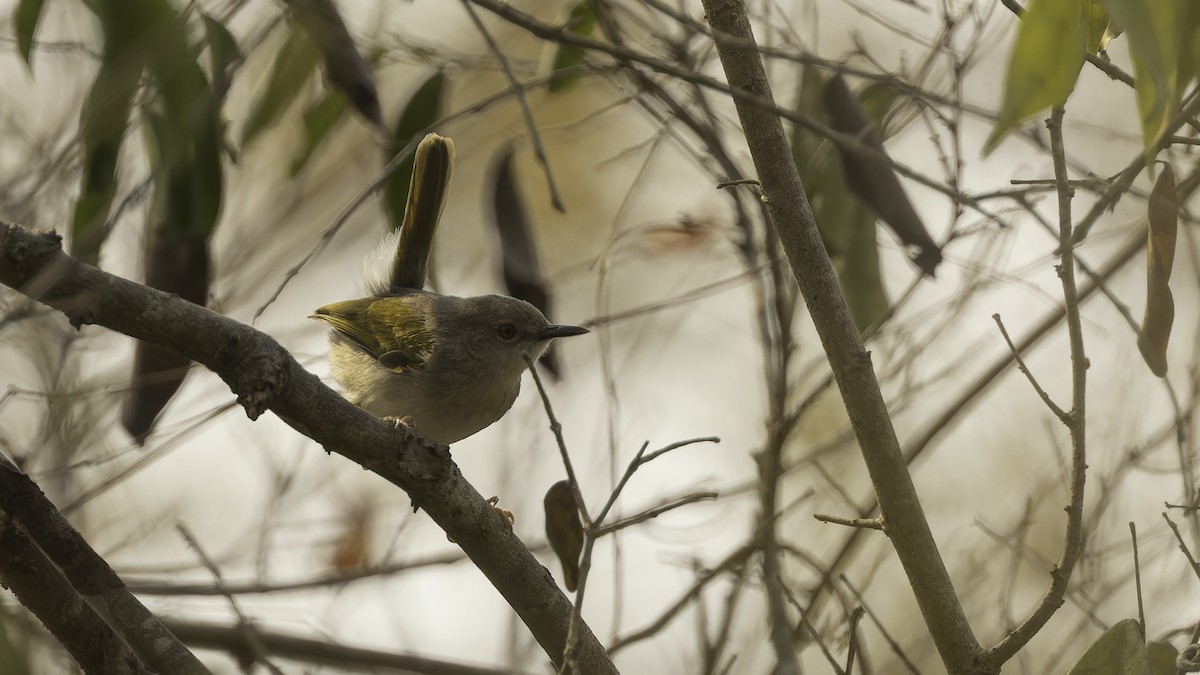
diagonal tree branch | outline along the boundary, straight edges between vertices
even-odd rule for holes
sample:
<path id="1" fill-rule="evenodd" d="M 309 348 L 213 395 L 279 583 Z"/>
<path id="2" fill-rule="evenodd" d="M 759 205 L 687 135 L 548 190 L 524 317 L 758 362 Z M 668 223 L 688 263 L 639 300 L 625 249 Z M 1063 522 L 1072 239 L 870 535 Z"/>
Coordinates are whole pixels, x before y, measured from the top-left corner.
<path id="1" fill-rule="evenodd" d="M 68 616 L 66 637 L 59 639 L 75 657 L 101 650 L 122 651 L 114 645 L 75 647 L 75 643 L 102 640 L 107 632 L 97 629 L 88 637 L 80 637 L 73 625 L 78 622 L 84 630 L 93 620 L 100 620 L 153 671 L 186 674 L 208 674 L 207 668 L 132 595 L 109 566 L 83 539 L 32 480 L 4 457 L 0 457 L 0 518 L 6 529 L 19 530 L 7 534 L 11 546 L 28 549 L 27 564 L 18 564 L 8 558 L 0 569 L 0 576 L 7 584 L 16 581 L 30 569 L 47 568 L 41 593 L 34 592 L 31 582 L 22 598 L 55 596 L 66 606 L 33 610 L 57 636 L 56 623 Z M 86 608 L 69 598 L 71 588 Z M 61 579 L 67 582 L 69 590 L 56 582 Z"/>
<path id="2" fill-rule="evenodd" d="M 228 384 L 252 420 L 268 410 L 331 452 L 337 452 L 402 488 L 459 545 L 520 616 L 549 657 L 558 663 L 562 655 L 571 605 L 546 570 L 461 474 L 446 448 L 406 433 L 351 405 L 296 362 L 273 338 L 244 324 L 178 298 L 84 265 L 62 252 L 60 236 L 0 222 L 0 282 L 65 313 L 74 325 L 98 324 L 181 354 L 210 368 Z M 580 621 L 574 655 L 581 673 L 616 673 L 615 667 L 590 629 Z"/>
<path id="3" fill-rule="evenodd" d="M 877 494 L 886 529 L 906 573 L 935 644 L 949 673 L 979 672 L 984 653 L 970 627 L 925 518 L 873 370 L 871 359 L 851 318 L 809 206 L 778 115 L 735 96 L 734 101 L 772 219 L 831 366 Z M 703 0 L 706 13 L 715 35 L 731 35 L 734 40 L 714 40 L 731 90 L 769 100 L 773 97 L 743 3 L 737 0 Z"/>
<path id="4" fill-rule="evenodd" d="M 84 600 L 58 569 L 9 516 L 0 514 L 0 581 L 51 632 L 85 672 L 105 672 L 117 675 L 141 675 L 151 672 L 143 661 Z M 9 473 L 9 468 L 0 468 L 0 473 Z"/>

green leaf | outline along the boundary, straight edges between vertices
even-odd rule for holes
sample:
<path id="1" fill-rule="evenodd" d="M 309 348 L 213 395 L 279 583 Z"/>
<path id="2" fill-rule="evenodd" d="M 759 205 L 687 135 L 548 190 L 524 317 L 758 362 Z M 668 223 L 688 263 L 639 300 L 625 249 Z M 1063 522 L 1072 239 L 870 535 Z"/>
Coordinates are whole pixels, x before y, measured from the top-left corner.
<path id="1" fill-rule="evenodd" d="M 884 126 L 888 114 L 899 98 L 899 92 L 894 88 L 882 82 L 878 82 L 868 86 L 858 93 L 858 97 L 863 108 L 872 121 L 880 128 L 880 137 L 886 137 Z"/>
<path id="2" fill-rule="evenodd" d="M 83 153 L 80 195 L 76 201 L 72 222 L 72 254 L 81 261 L 94 265 L 98 262 L 100 249 L 107 235 L 106 220 L 117 186 L 117 166 L 122 142 L 142 69 L 142 59 L 137 54 L 124 54 L 103 60 L 82 107 L 80 122 L 80 137 Z"/>
<path id="3" fill-rule="evenodd" d="M 252 107 L 242 133 L 241 145 L 245 146 L 265 130 L 277 122 L 294 101 L 297 95 L 315 71 L 320 57 L 318 50 L 304 31 L 290 25 L 286 40 L 275 57 L 265 86 Z"/>
<path id="4" fill-rule="evenodd" d="M 37 27 L 41 17 L 44 4 L 44 0 L 19 0 L 13 15 L 14 30 L 20 53 L 28 69 L 32 71 L 31 53 L 33 42 Z"/>
<path id="5" fill-rule="evenodd" d="M 1152 667 L 1138 621 L 1134 619 L 1126 619 L 1114 625 L 1101 636 L 1080 658 L 1070 671 L 1068 675 L 1151 675 Z"/>
<path id="6" fill-rule="evenodd" d="M 1049 107 L 1064 103 L 1072 92 L 1084 60 L 1086 35 L 1084 30 L 1081 3 L 1077 0 L 1031 0 L 1022 18 L 1006 74 L 1003 103 L 994 128 L 984 146 L 984 155 L 989 154 L 1012 128 Z"/>
<path id="7" fill-rule="evenodd" d="M 210 59 L 214 89 L 223 95 L 227 88 L 229 71 L 234 65 L 243 61 L 244 57 L 236 40 L 224 25 L 207 14 L 202 15 L 206 33 Z"/>
<path id="8" fill-rule="evenodd" d="M 425 81 L 408 102 L 398 122 L 386 155 L 389 162 L 419 133 L 433 124 L 441 115 L 441 106 L 445 77 L 442 72 L 438 72 Z M 392 173 L 384 187 L 384 206 L 391 231 L 398 230 L 403 222 L 411 180 L 413 161 L 410 157 Z"/>
<path id="9" fill-rule="evenodd" d="M 1178 650 L 1170 644 L 1165 642 L 1151 641 L 1146 646 L 1152 669 L 1152 675 L 1175 675 L 1178 669 L 1176 664 L 1176 660 L 1179 654 Z"/>
<path id="10" fill-rule="evenodd" d="M 295 177 L 301 172 L 315 151 L 344 117 L 347 101 L 345 94 L 335 90 L 328 92 L 321 98 L 306 109 L 304 113 L 305 139 L 304 145 L 293 159 L 290 168 L 290 176 Z"/>
<path id="11" fill-rule="evenodd" d="M 798 168 L 826 249 L 833 260 L 841 288 L 856 324 L 861 331 L 876 322 L 890 306 L 879 267 L 877 236 L 877 216 L 854 195 L 845 181 L 842 160 L 829 141 L 797 126 L 793 130 L 792 153 Z M 803 70 L 796 111 L 828 125 L 829 116 L 824 104 L 826 85 L 818 69 L 806 66 Z M 895 96 L 869 88 L 863 92 L 864 105 L 875 120 L 883 119 Z"/>
<path id="12" fill-rule="evenodd" d="M 890 306 L 883 280 L 879 262 L 877 235 L 877 220 L 874 213 L 861 205 L 857 205 L 845 226 L 848 232 L 845 255 L 841 256 L 841 263 L 838 267 L 838 278 L 856 326 L 862 332 L 880 320 Z"/>
<path id="13" fill-rule="evenodd" d="M 359 112 L 379 130 L 384 128 L 378 95 L 371 66 L 358 50 L 342 18 L 332 0 L 306 0 L 302 2 L 288 2 L 296 21 L 305 30 L 312 42 L 323 57 L 325 74 L 328 82 L 341 91 Z"/>
<path id="14" fill-rule="evenodd" d="M 1104 50 L 1112 36 L 1110 30 L 1111 20 L 1104 8 L 1101 0 L 1082 0 L 1082 13 L 1085 30 L 1085 48 L 1088 53 L 1097 53 Z"/>
<path id="15" fill-rule="evenodd" d="M 1134 65 L 1136 97 L 1143 128 L 1143 139 L 1148 161 L 1152 160 L 1153 150 L 1167 129 L 1168 122 L 1178 111 L 1182 93 L 1195 66 L 1186 63 L 1181 70 L 1181 60 L 1185 57 L 1184 42 L 1186 23 L 1186 3 L 1190 4 L 1192 0 L 1103 0 L 1104 5 L 1115 24 L 1123 29 Z"/>
<path id="16" fill-rule="evenodd" d="M 565 91 L 573 87 L 583 76 L 582 66 L 585 53 L 582 47 L 559 42 L 555 51 L 552 68 L 552 77 L 548 85 L 548 92 L 555 93 Z M 597 22 L 595 11 L 587 0 L 572 5 L 567 22 L 566 29 L 575 35 L 588 36 L 592 34 Z"/>

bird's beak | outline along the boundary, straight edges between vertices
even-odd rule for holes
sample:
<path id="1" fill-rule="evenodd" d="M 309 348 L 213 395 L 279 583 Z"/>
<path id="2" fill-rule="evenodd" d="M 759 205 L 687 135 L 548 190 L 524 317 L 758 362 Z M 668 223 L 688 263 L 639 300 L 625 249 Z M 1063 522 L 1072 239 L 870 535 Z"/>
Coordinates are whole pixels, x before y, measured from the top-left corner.
<path id="1" fill-rule="evenodd" d="M 549 324 L 541 330 L 538 336 L 538 340 L 547 340 L 555 338 L 569 337 L 584 334 L 590 332 L 588 329 L 580 326 L 570 325 Z"/>

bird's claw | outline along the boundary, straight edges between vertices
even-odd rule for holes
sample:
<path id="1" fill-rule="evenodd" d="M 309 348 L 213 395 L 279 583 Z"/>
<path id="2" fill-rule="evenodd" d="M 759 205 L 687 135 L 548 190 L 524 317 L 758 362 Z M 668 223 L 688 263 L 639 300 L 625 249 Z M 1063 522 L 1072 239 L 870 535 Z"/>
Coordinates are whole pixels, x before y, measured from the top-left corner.
<path id="1" fill-rule="evenodd" d="M 499 498 L 498 496 L 493 496 L 486 501 L 500 517 L 502 521 L 510 532 L 512 532 L 515 521 L 515 517 L 511 511 L 498 506 Z"/>

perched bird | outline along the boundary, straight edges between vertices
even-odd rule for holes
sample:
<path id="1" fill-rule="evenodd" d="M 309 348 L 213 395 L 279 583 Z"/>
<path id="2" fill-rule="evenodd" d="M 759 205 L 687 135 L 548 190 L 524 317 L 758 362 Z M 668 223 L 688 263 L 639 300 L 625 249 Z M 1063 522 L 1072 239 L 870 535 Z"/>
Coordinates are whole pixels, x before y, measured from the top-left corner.
<path id="1" fill-rule="evenodd" d="M 318 309 L 312 317 L 330 325 L 330 357 L 333 374 L 352 403 L 375 415 L 412 424 L 424 437 L 448 445 L 474 434 L 501 418 L 515 402 L 528 358 L 535 360 L 545 352 L 552 339 L 587 333 L 587 329 L 578 326 L 552 324 L 531 304 L 511 297 L 495 295 L 461 298 L 423 290 L 430 251 L 453 169 L 454 149 L 451 139 L 429 133 L 416 150 L 409 194 L 401 229 L 383 244 L 394 251 L 387 279 L 367 279 L 370 297 L 333 303 Z"/>

